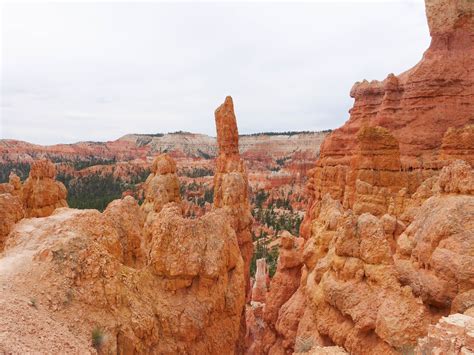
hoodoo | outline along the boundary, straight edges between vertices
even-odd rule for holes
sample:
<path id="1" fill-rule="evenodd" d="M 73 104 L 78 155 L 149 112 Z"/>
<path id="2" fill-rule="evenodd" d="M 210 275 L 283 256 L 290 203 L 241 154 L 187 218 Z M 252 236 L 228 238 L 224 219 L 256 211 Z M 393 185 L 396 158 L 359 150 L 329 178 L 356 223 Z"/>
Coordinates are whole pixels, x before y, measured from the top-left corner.
<path id="1" fill-rule="evenodd" d="M 245 165 L 240 156 L 238 146 L 239 138 L 232 97 L 228 96 L 223 104 L 216 109 L 215 114 L 218 147 L 219 155 L 216 162 L 216 173 L 214 179 L 214 204 L 215 208 L 225 208 L 233 218 L 232 224 L 237 234 L 237 238 L 244 262 L 245 269 L 246 289 L 248 294 L 250 287 L 250 263 L 253 252 L 253 246 L 251 232 L 251 225 L 253 220 L 251 215 L 249 202 L 248 179 Z"/>

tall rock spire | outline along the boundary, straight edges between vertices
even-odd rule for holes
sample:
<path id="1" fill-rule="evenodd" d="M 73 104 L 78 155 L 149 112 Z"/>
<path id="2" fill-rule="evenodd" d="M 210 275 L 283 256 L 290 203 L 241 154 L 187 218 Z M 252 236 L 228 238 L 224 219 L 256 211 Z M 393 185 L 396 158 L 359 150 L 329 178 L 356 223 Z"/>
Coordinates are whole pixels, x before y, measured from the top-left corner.
<path id="1" fill-rule="evenodd" d="M 233 101 L 231 97 L 227 96 L 224 103 L 215 110 L 215 115 L 217 134 L 217 141 L 220 155 L 228 155 L 239 154 L 238 139 L 238 131 L 234 109 Z"/>
<path id="2" fill-rule="evenodd" d="M 248 187 L 248 177 L 244 162 L 240 157 L 238 143 L 238 132 L 232 97 L 227 96 L 224 103 L 215 110 L 215 117 L 219 155 L 217 159 L 216 173 L 214 177 L 214 208 L 227 208 L 228 212 L 233 218 L 233 226 L 236 232 L 239 245 L 245 266 L 244 273 L 246 281 L 246 293 L 248 293 L 250 288 L 250 264 L 253 253 L 253 246 L 251 234 L 252 217 L 250 210 Z"/>

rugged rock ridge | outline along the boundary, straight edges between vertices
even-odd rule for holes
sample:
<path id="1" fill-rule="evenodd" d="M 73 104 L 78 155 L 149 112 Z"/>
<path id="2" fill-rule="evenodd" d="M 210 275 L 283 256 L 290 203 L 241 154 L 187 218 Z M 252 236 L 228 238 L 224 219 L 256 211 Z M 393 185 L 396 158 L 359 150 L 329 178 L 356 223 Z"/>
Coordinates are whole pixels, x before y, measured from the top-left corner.
<path id="1" fill-rule="evenodd" d="M 56 169 L 53 163 L 47 160 L 40 160 L 32 163 L 29 178 L 22 184 L 19 177 L 13 173 L 10 174 L 8 183 L 0 184 L 0 253 L 3 249 L 5 240 L 7 236 L 16 222 L 25 217 L 42 217 L 51 215 L 56 208 L 67 206 L 66 198 L 67 194 L 66 188 L 62 183 L 55 180 L 56 174 Z"/>
<path id="2" fill-rule="evenodd" d="M 412 195 L 423 181 L 455 158 L 460 158 L 471 163 L 473 158 L 472 129 L 474 122 L 474 45 L 473 3 L 467 0 L 427 0 L 426 6 L 432 41 L 422 60 L 412 69 L 398 76 L 391 74 L 382 82 L 377 81 L 356 83 L 350 92 L 355 101 L 349 120 L 341 127 L 330 134 L 321 147 L 321 154 L 312 175 L 311 193 L 316 200 L 320 199 L 327 193 L 342 202 L 345 208 L 353 208 L 358 199 L 355 193 L 357 180 L 370 183 L 375 189 L 383 188 L 387 183 L 392 187 L 403 187 Z M 379 175 L 355 171 L 353 164 L 357 164 L 361 151 L 371 154 L 370 149 L 371 139 L 363 141 L 368 129 L 385 129 L 386 134 L 393 136 L 391 148 L 375 142 L 390 142 L 381 136 L 372 143 L 378 157 L 372 161 L 378 167 L 364 167 L 369 169 L 376 168 Z M 397 144 L 400 162 L 396 156 Z M 394 179 L 398 173 L 400 179 Z"/>
<path id="3" fill-rule="evenodd" d="M 175 162 L 168 156 L 162 155 L 155 159 L 145 190 L 145 200 L 141 208 L 131 196 L 111 202 L 104 212 L 59 208 L 49 217 L 24 219 L 14 225 L 7 239 L 4 252 L 0 256 L 0 288 L 5 299 L 16 301 L 1 303 L 0 318 L 11 322 L 11 317 L 26 313 L 17 306 L 26 307 L 31 304 L 31 312 L 38 312 L 38 317 L 28 317 L 28 324 L 4 327 L 0 339 L 0 351 L 10 352 L 33 351 L 47 352 L 53 349 L 58 352 L 95 352 L 91 347 L 91 331 L 97 327 L 101 342 L 95 346 L 105 353 L 155 353 L 218 354 L 234 353 L 242 328 L 247 267 L 241 255 L 241 250 L 249 250 L 245 239 L 251 219 L 248 203 L 245 167 L 240 159 L 234 134 L 238 130 L 228 97 L 222 111 L 216 113 L 217 127 L 222 144 L 219 160 L 220 168 L 216 178 L 216 201 L 213 210 L 196 219 L 185 219 L 180 201 Z M 19 337 L 9 332 L 37 332 L 46 318 L 51 331 L 40 344 L 32 337 Z M 36 172 L 41 171 L 40 176 L 50 178 L 53 174 L 49 164 L 41 164 L 45 169 L 32 169 L 32 179 L 38 178 Z M 55 332 L 65 334 L 66 339 L 57 339 Z M 69 325 L 69 330 L 65 330 L 62 324 Z"/>
<path id="4" fill-rule="evenodd" d="M 67 192 L 64 184 L 55 180 L 56 176 L 56 167 L 51 161 L 44 159 L 32 162 L 29 176 L 22 185 L 19 177 L 12 172 L 10 175 L 8 183 L 0 184 L 0 193 L 7 193 L 17 197 L 21 200 L 27 217 L 42 217 L 51 215 L 54 210 L 59 207 L 67 207 L 67 201 L 66 203 Z"/>
<path id="5" fill-rule="evenodd" d="M 278 330 L 280 324 L 285 323 L 288 337 L 279 341 L 261 336 L 259 353 L 283 354 L 296 350 L 301 343 L 306 348 L 338 345 L 353 354 L 390 354 L 413 348 L 419 339 L 427 334 L 429 326 L 450 313 L 471 313 L 474 300 L 472 279 L 474 260 L 471 252 L 474 241 L 473 177 L 474 141 L 474 2 L 452 0 L 426 0 L 426 6 L 432 41 L 421 62 L 412 69 L 398 76 L 391 74 L 382 82 L 357 82 L 350 92 L 355 101 L 350 118 L 345 125 L 331 133 L 322 144 L 320 157 L 311 173 L 308 188 L 312 201 L 299 232 L 305 239 L 301 277 L 295 276 L 293 281 L 300 286 L 279 309 L 277 319 L 270 323 L 270 328 Z M 266 299 L 272 298 L 272 287 Z M 287 330 L 297 328 L 293 334 Z"/>
<path id="6" fill-rule="evenodd" d="M 474 169 L 464 161 L 457 161 L 443 168 L 439 175 L 424 182 L 414 195 L 410 223 L 406 224 L 395 215 L 388 214 L 378 217 L 366 212 L 360 213 L 344 208 L 342 204 L 327 194 L 314 205 L 309 237 L 304 243 L 304 252 L 295 252 L 294 265 L 298 265 L 297 256 L 302 256 L 302 268 L 297 267 L 292 275 L 287 270 L 284 283 L 279 282 L 282 276 L 280 264 L 287 259 L 286 251 L 281 250 L 278 270 L 272 281 L 263 307 L 252 309 L 255 318 L 252 336 L 256 339 L 253 350 L 257 353 L 284 354 L 300 348 L 306 348 L 337 345 L 343 347 L 352 354 L 394 354 L 414 347 L 419 339 L 427 334 L 430 324 L 435 323 L 440 317 L 454 313 L 472 314 L 474 307 L 474 286 L 471 276 L 474 272 L 474 260 L 471 252 L 474 241 L 474 196 L 471 191 Z M 258 327 L 258 319 L 266 320 L 264 330 Z M 438 344 L 443 350 L 447 346 Z"/>

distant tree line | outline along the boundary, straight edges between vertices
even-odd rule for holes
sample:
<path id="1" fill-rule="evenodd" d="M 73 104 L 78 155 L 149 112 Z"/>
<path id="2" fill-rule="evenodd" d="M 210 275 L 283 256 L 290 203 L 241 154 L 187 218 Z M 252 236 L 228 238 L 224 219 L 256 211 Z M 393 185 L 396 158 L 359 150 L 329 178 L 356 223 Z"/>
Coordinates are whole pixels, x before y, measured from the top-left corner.
<path id="1" fill-rule="evenodd" d="M 190 169 L 184 169 L 182 170 L 180 175 L 182 175 L 191 178 L 196 178 L 208 176 L 212 176 L 214 173 L 212 169 L 206 168 L 194 168 Z"/>
<path id="2" fill-rule="evenodd" d="M 70 160 L 65 163 L 73 167 L 76 171 L 84 169 L 92 166 L 101 165 L 111 165 L 116 163 L 116 158 L 114 157 L 110 159 L 105 159 L 99 158 L 92 156 L 90 156 L 85 159 L 77 160 Z"/>
<path id="3" fill-rule="evenodd" d="M 4 183 L 9 181 L 9 176 L 11 172 L 13 172 L 19 176 L 21 180 L 25 180 L 28 176 L 30 171 L 30 163 L 16 162 L 6 162 L 8 163 L 4 163 L 0 164 L 0 183 Z"/>
<path id="4" fill-rule="evenodd" d="M 68 191 L 67 200 L 69 207 L 81 209 L 96 209 L 102 212 L 112 200 L 121 199 L 123 191 L 136 190 L 136 184 L 144 181 L 148 175 L 150 171 L 144 171 L 132 178 L 131 182 L 125 182 L 120 179 L 115 178 L 112 173 L 104 175 L 98 174 L 93 174 L 80 178 L 76 178 L 70 175 L 61 173 L 57 174 L 57 179 L 65 184 Z"/>
<path id="5" fill-rule="evenodd" d="M 324 133 L 329 133 L 333 131 L 330 129 L 326 129 L 328 130 L 314 131 L 294 131 L 274 132 L 266 132 L 247 134 L 242 134 L 238 136 L 242 137 L 246 137 L 251 136 L 249 137 L 260 136 L 274 136 L 283 135 L 290 136 L 302 134 Z"/>
<path id="6" fill-rule="evenodd" d="M 256 272 L 256 261 L 265 257 L 270 277 L 273 277 L 276 271 L 278 260 L 279 254 L 279 250 L 277 244 L 271 248 L 269 248 L 265 241 L 267 235 L 265 232 L 261 232 L 257 238 L 253 233 L 253 237 L 256 241 L 254 253 L 251 260 L 250 267 L 250 273 L 253 278 Z"/>

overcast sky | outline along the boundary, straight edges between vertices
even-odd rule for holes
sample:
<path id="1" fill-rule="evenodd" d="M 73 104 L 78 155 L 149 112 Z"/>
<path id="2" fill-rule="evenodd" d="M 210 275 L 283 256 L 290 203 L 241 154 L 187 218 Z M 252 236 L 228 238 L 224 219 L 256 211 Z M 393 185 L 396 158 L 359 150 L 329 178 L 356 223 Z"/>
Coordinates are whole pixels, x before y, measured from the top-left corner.
<path id="1" fill-rule="evenodd" d="M 113 140 L 127 133 L 155 133 L 181 130 L 215 135 L 213 110 L 229 95 L 233 95 L 240 133 L 297 130 L 320 130 L 339 127 L 349 118 L 348 111 L 354 101 L 348 96 L 353 83 L 365 79 L 383 80 L 390 72 L 397 74 L 415 66 L 430 43 L 423 0 L 396 1 L 295 3 L 291 2 L 267 3 L 152 3 L 47 3 L 34 5 L 9 3 L 2 6 L 1 99 L 0 137 L 18 139 L 41 144 L 67 143 L 85 140 Z"/>

